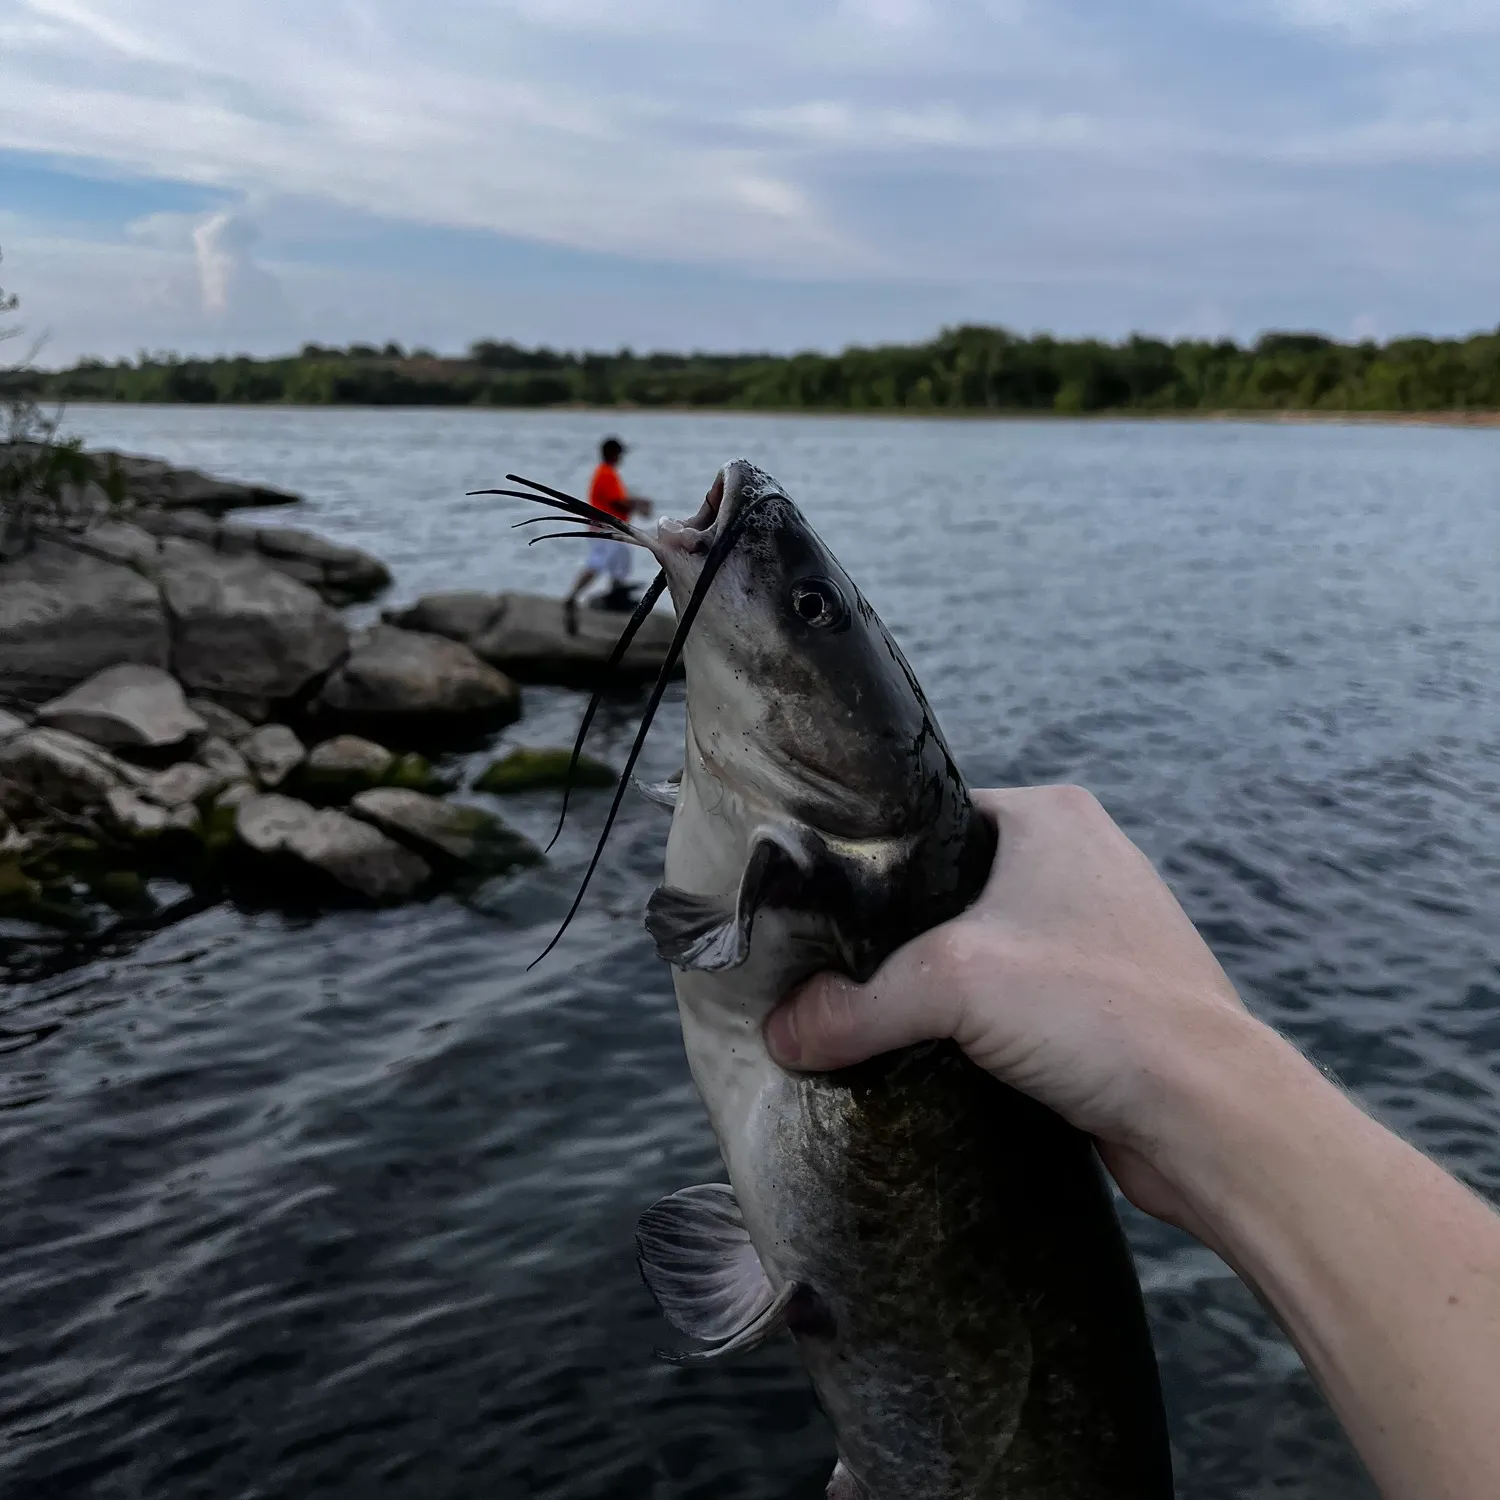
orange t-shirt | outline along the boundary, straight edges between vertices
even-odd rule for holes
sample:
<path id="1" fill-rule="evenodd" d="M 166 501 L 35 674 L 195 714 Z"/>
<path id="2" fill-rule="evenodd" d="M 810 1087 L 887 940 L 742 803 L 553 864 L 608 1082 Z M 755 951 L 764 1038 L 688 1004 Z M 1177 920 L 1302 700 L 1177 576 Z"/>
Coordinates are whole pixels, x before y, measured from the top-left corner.
<path id="1" fill-rule="evenodd" d="M 592 477 L 589 494 L 589 503 L 623 521 L 629 521 L 631 513 L 628 493 L 614 465 L 600 462 Z"/>

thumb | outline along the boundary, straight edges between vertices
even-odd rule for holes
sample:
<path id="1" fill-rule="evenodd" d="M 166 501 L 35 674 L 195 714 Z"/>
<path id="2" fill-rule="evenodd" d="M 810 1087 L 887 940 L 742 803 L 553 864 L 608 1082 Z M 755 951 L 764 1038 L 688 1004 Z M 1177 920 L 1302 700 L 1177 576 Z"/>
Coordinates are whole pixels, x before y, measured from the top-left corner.
<path id="1" fill-rule="evenodd" d="M 863 986 L 835 973 L 823 973 L 808 981 L 773 1011 L 766 1025 L 766 1040 L 771 1056 L 785 1067 L 809 1071 L 837 1069 L 916 1042 L 952 1035 L 956 1018 L 956 1004 L 928 978 L 929 965 L 920 941 L 896 952 Z"/>

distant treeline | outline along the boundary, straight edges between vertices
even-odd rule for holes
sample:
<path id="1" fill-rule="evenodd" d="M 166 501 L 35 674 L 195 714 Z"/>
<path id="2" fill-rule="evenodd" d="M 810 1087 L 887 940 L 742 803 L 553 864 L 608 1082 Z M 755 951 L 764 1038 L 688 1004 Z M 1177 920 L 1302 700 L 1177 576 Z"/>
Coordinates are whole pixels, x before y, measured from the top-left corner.
<path id="1" fill-rule="evenodd" d="M 483 339 L 458 359 L 389 344 L 329 348 L 310 344 L 291 357 L 193 359 L 158 353 L 112 364 L 92 360 L 47 377 L 47 394 L 79 401 L 400 405 L 712 407 L 828 411 L 1060 412 L 1239 410 L 1400 411 L 1500 410 L 1500 331 L 1456 341 L 1418 338 L 1348 344 L 1306 333 L 1269 333 L 1247 348 L 1229 340 L 1168 342 L 1137 336 L 1120 343 L 1019 336 L 998 328 L 965 325 L 923 344 L 854 347 L 833 355 L 570 353 Z"/>

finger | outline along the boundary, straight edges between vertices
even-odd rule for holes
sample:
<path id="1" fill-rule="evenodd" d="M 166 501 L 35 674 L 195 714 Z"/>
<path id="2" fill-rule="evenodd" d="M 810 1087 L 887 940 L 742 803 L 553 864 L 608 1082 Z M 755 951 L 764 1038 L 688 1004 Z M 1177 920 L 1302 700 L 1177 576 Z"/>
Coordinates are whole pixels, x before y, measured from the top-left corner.
<path id="1" fill-rule="evenodd" d="M 807 1071 L 822 1071 L 847 1066 L 916 1042 L 952 1035 L 958 1012 L 951 985 L 934 980 L 930 933 L 894 953 L 867 984 L 861 985 L 836 974 L 817 975 L 772 1012 L 766 1027 L 767 1045 L 773 1057 L 785 1066 Z"/>

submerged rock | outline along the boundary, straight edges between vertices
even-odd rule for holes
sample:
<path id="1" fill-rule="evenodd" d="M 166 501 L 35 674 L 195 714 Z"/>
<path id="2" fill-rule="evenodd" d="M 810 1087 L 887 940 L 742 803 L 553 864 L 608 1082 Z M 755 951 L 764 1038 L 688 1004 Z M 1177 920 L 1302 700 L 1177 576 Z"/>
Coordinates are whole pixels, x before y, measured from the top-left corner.
<path id="1" fill-rule="evenodd" d="M 371 628 L 355 639 L 348 658 L 330 674 L 308 712 L 313 722 L 371 735 L 387 742 L 444 742 L 507 723 L 520 715 L 520 693 L 515 684 L 460 643 L 435 635 L 413 632 L 382 624 Z"/>
<path id="2" fill-rule="evenodd" d="M 348 635 L 343 623 L 314 591 L 252 557 L 226 558 L 192 542 L 170 538 L 163 543 L 159 572 L 162 594 L 171 623 L 171 660 L 173 673 L 192 691 L 249 703 L 290 700 L 334 665 L 347 649 Z"/>
<path id="3" fill-rule="evenodd" d="M 566 784 L 571 751 L 562 749 L 516 747 L 490 765 L 473 784 L 476 790 L 496 794 L 506 794 L 541 788 L 560 788 Z M 619 776 L 610 766 L 584 755 L 578 761 L 572 784 L 576 787 L 614 787 Z"/>
<path id="4" fill-rule="evenodd" d="M 39 707 L 36 718 L 44 725 L 69 731 L 102 746 L 117 749 L 162 750 L 176 746 L 206 730 L 205 721 L 189 708 L 178 681 L 157 666 L 123 663 L 104 669 L 64 695 Z"/>
<path id="5" fill-rule="evenodd" d="M 418 792 L 395 788 L 381 788 L 358 793 L 350 811 L 439 865 L 457 866 L 467 873 L 486 875 L 501 873 L 514 867 L 541 864 L 542 853 L 532 842 L 504 825 L 500 820 L 482 809 L 450 803 Z"/>
<path id="6" fill-rule="evenodd" d="M 246 799 L 235 811 L 235 833 L 246 851 L 279 867 L 294 866 L 316 886 L 339 889 L 344 894 L 380 905 L 414 897 L 432 878 L 431 868 L 423 858 L 385 835 L 369 823 L 332 809 L 316 809 L 304 802 L 272 793 Z"/>
<path id="7" fill-rule="evenodd" d="M 278 788 L 304 760 L 305 748 L 302 742 L 290 728 L 279 724 L 270 724 L 262 727 L 240 742 L 238 748 L 258 782 L 268 790 Z"/>
<path id="8" fill-rule="evenodd" d="M 43 536 L 28 553 L 0 564 L 0 681 L 8 700 L 30 706 L 48 701 L 104 669 L 124 662 L 167 668 L 170 648 L 167 619 L 156 585 L 129 566 L 92 555 L 64 541 Z"/>
<path id="9" fill-rule="evenodd" d="M 346 802 L 357 793 L 380 785 L 395 764 L 396 756 L 384 747 L 354 735 L 341 735 L 316 745 L 308 754 L 299 772 L 297 780 L 298 789 L 312 801 L 321 803 Z"/>

